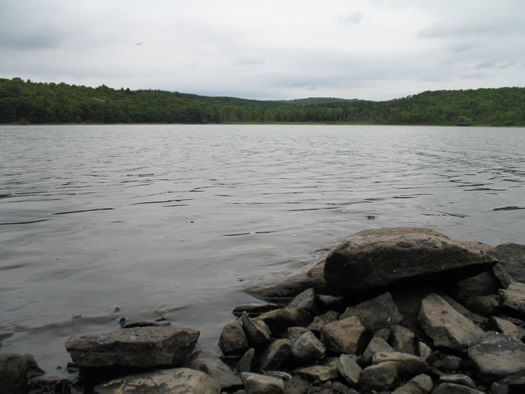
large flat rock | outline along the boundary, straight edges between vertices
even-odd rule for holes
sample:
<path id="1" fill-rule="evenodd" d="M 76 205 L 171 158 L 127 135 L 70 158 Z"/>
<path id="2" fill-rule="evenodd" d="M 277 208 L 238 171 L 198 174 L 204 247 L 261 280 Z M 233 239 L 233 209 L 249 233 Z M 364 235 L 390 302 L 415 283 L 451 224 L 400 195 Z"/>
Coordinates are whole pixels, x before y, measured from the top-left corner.
<path id="1" fill-rule="evenodd" d="M 456 278 L 474 275 L 490 268 L 496 262 L 486 253 L 492 248 L 486 244 L 452 240 L 438 232 L 423 228 L 399 227 L 368 230 L 357 233 L 331 251 L 326 259 L 324 275 L 328 287 L 351 293 L 367 292 L 375 289 L 382 288 L 400 281 L 444 273 L 454 273 Z"/>
<path id="2" fill-rule="evenodd" d="M 199 331 L 190 329 L 170 327 L 142 327 L 138 328 L 121 329 L 110 333 L 90 336 L 72 336 L 65 343 L 66 350 L 70 353 L 73 362 L 84 368 L 117 366 L 147 368 L 158 366 L 176 365 L 184 361 L 193 349 L 200 335 Z"/>

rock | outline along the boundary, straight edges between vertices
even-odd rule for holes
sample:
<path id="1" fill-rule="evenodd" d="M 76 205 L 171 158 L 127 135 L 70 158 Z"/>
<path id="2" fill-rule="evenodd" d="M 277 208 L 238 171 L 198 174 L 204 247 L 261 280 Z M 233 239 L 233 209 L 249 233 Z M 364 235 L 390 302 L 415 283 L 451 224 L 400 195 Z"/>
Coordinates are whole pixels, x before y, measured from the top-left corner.
<path id="1" fill-rule="evenodd" d="M 433 384 L 432 379 L 427 374 L 421 374 L 416 376 L 409 381 L 405 384 L 397 388 L 392 394 L 424 394 L 429 392 L 433 389 Z"/>
<path id="2" fill-rule="evenodd" d="M 317 307 L 317 303 L 315 290 L 312 288 L 308 288 L 310 289 L 305 290 L 296 296 L 287 306 L 287 308 L 293 308 L 302 309 L 312 314 L 316 313 Z"/>
<path id="3" fill-rule="evenodd" d="M 437 369 L 441 371 L 451 372 L 458 371 L 463 363 L 463 359 L 459 357 L 452 355 L 446 355 L 441 358 L 433 363 L 432 366 Z"/>
<path id="4" fill-rule="evenodd" d="M 483 392 L 466 386 L 453 383 L 440 383 L 432 392 L 432 394 L 484 394 Z"/>
<path id="5" fill-rule="evenodd" d="M 90 336 L 70 337 L 65 344 L 67 350 L 70 354 L 73 361 L 80 367 L 106 367 L 115 366 L 149 368 L 159 366 L 177 365 L 184 361 L 193 349 L 199 337 L 199 331 L 188 329 L 181 329 L 173 327 L 140 327 L 142 328 L 121 329 L 110 333 Z"/>
<path id="6" fill-rule="evenodd" d="M 370 341 L 368 345 L 363 354 L 363 359 L 366 364 L 371 364 L 373 357 L 376 353 L 383 352 L 391 352 L 395 350 L 383 339 L 379 337 L 374 336 Z"/>
<path id="7" fill-rule="evenodd" d="M 472 342 L 483 336 L 484 332 L 471 321 L 459 313 L 454 309 L 442 298 L 436 294 L 431 294 L 421 301 L 421 307 L 418 320 L 425 333 L 433 340 L 434 346 L 440 346 L 451 349 L 461 351 L 465 351 Z"/>
<path id="8" fill-rule="evenodd" d="M 525 371 L 525 344 L 515 339 L 494 331 L 490 331 L 475 342 L 469 347 L 468 356 L 474 363 L 482 375 L 487 378 L 500 378 Z"/>
<path id="9" fill-rule="evenodd" d="M 224 355 L 236 355 L 243 354 L 249 347 L 248 341 L 243 327 L 239 321 L 234 321 L 227 324 L 223 327 L 219 341 L 219 346 Z"/>
<path id="10" fill-rule="evenodd" d="M 356 357 L 345 354 L 342 354 L 338 359 L 337 364 L 337 368 L 340 374 L 349 384 L 354 386 L 358 384 L 360 376 L 362 369 L 356 360 Z"/>
<path id="11" fill-rule="evenodd" d="M 322 295 L 318 295 L 318 300 L 321 306 L 326 310 L 333 310 L 339 312 L 343 312 L 346 307 L 346 303 L 344 297 L 338 296 L 326 295 L 320 294 Z"/>
<path id="12" fill-rule="evenodd" d="M 27 386 L 28 382 L 27 375 L 28 370 L 26 361 L 23 356 L 13 353 L 2 353 L 0 356 L 0 387 L 2 391 L 6 393 L 23 393 L 27 392 Z"/>
<path id="13" fill-rule="evenodd" d="M 453 308 L 459 313 L 467 318 L 479 326 L 483 326 L 487 322 L 487 318 L 473 312 L 468 309 L 451 297 L 445 294 L 438 294 Z"/>
<path id="14" fill-rule="evenodd" d="M 304 364 L 313 363 L 322 359 L 326 351 L 326 349 L 322 342 L 315 336 L 312 332 L 308 331 L 295 340 L 292 344 L 292 352 L 291 352 L 293 359 L 296 364 Z"/>
<path id="15" fill-rule="evenodd" d="M 247 313 L 249 317 L 255 317 L 261 314 L 282 307 L 277 304 L 271 303 L 261 304 L 257 304 L 251 303 L 253 304 L 245 304 L 237 306 L 233 309 L 232 314 L 237 317 L 241 316 L 243 312 Z"/>
<path id="16" fill-rule="evenodd" d="M 365 330 L 358 317 L 354 316 L 349 318 L 326 324 L 321 330 L 321 340 L 329 350 L 338 354 L 343 353 L 356 353 L 360 347 L 364 339 Z"/>
<path id="17" fill-rule="evenodd" d="M 428 368 L 428 364 L 423 360 L 419 357 L 414 355 L 404 353 L 396 352 L 379 352 L 374 355 L 372 361 L 373 364 L 378 364 L 386 362 L 397 362 L 399 371 L 405 375 L 415 376 L 416 375 L 425 372 Z"/>
<path id="18" fill-rule="evenodd" d="M 470 276 L 489 269 L 496 262 L 486 254 L 490 246 L 477 243 L 454 241 L 436 231 L 420 228 L 385 228 L 362 231 L 356 234 L 346 241 L 332 250 L 326 258 L 325 269 L 325 278 L 327 285 L 331 288 L 353 293 L 357 293 L 379 288 L 404 280 L 437 274 L 453 274 L 457 276 Z"/>
<path id="19" fill-rule="evenodd" d="M 107 383 L 102 384 L 95 387 L 94 392 L 98 394 L 108 394 L 134 392 L 169 393 L 189 393 L 220 394 L 220 386 L 214 379 L 204 372 L 186 368 L 175 368 L 127 376 L 115 379 Z"/>
<path id="20" fill-rule="evenodd" d="M 247 312 L 243 312 L 241 319 L 242 325 L 246 334 L 246 336 L 250 345 L 257 348 L 264 346 L 270 342 L 271 338 L 271 332 L 269 328 L 265 322 L 261 320 L 249 318 Z"/>
<path id="21" fill-rule="evenodd" d="M 414 382 L 415 383 L 426 392 L 430 392 L 433 388 L 433 384 L 432 380 L 429 375 L 424 374 L 420 374 L 411 379 L 410 382 Z"/>
<path id="22" fill-rule="evenodd" d="M 444 382 L 453 383 L 461 385 L 470 387 L 474 389 L 476 389 L 476 385 L 473 380 L 469 376 L 461 374 L 451 374 L 447 375 L 443 375 L 439 377 L 440 382 Z"/>
<path id="23" fill-rule="evenodd" d="M 241 374 L 241 377 L 244 383 L 247 394 L 284 394 L 284 384 L 283 380 L 275 377 L 269 376 L 253 373 L 245 373 L 247 372 Z"/>
<path id="24" fill-rule="evenodd" d="M 495 294 L 490 295 L 476 296 L 466 298 L 464 301 L 465 306 L 470 310 L 474 312 L 484 316 L 488 316 L 492 315 L 498 311 L 499 305 L 499 296 Z"/>
<path id="25" fill-rule="evenodd" d="M 291 343 L 286 339 L 279 339 L 272 342 L 263 353 L 258 361 L 258 371 L 278 369 L 289 357 L 291 355 L 292 347 Z"/>
<path id="26" fill-rule="evenodd" d="M 418 349 L 417 353 L 419 356 L 421 358 L 426 361 L 428 360 L 432 353 L 432 349 L 427 345 L 423 342 L 419 341 L 418 344 Z"/>
<path id="27" fill-rule="evenodd" d="M 370 331 L 375 331 L 382 328 L 401 323 L 404 317 L 399 312 L 395 303 L 390 293 L 387 292 L 373 299 L 352 307 L 348 307 L 344 313 L 340 317 L 341 320 L 353 316 L 357 316 L 365 328 Z"/>
<path id="28" fill-rule="evenodd" d="M 54 376 L 42 376 L 31 379 L 29 382 L 28 391 L 30 394 L 45 393 L 52 393 L 67 394 L 71 393 L 71 382 L 66 379 L 66 378 Z"/>
<path id="29" fill-rule="evenodd" d="M 189 368 L 207 373 L 219 383 L 221 390 L 234 387 L 241 386 L 242 384 L 240 377 L 235 374 L 228 366 L 213 353 L 206 351 L 197 351 L 189 356 L 187 360 L 184 362 L 183 367 Z"/>
<path id="30" fill-rule="evenodd" d="M 310 332 L 308 328 L 302 327 L 289 327 L 286 331 L 286 332 L 284 337 L 290 341 L 292 343 L 298 338 L 305 333 Z"/>
<path id="31" fill-rule="evenodd" d="M 317 335 L 320 335 L 321 328 L 326 324 L 329 323 L 336 321 L 339 319 L 339 315 L 340 314 L 335 311 L 329 311 L 321 315 L 315 316 L 312 322 L 308 327 L 309 331 L 310 330 Z"/>
<path id="32" fill-rule="evenodd" d="M 245 353 L 238 362 L 234 370 L 238 373 L 246 372 L 250 372 L 252 370 L 252 366 L 254 358 L 256 353 L 254 348 L 250 348 L 249 350 L 245 352 Z"/>
<path id="33" fill-rule="evenodd" d="M 513 375 L 509 376 L 497 382 L 492 385 L 493 392 L 496 394 L 503 393 L 507 394 L 510 393 L 525 393 L 525 373 L 523 372 Z"/>
<path id="34" fill-rule="evenodd" d="M 525 283 L 525 245 L 523 245 L 512 243 L 507 243 L 496 246 L 488 252 L 489 256 L 498 261 L 498 264 L 493 268 L 496 273 L 498 270 L 500 275 L 496 275 L 500 281 L 502 286 L 506 288 L 514 281 Z"/>
<path id="35" fill-rule="evenodd" d="M 496 293 L 500 287 L 500 284 L 491 269 L 490 271 L 486 271 L 474 276 L 458 281 L 455 286 L 456 290 L 456 295 L 461 299 L 465 299 L 471 297 L 488 295 Z"/>
<path id="36" fill-rule="evenodd" d="M 520 328 L 510 321 L 505 319 L 494 316 L 492 316 L 489 320 L 487 325 L 487 329 L 500 332 L 505 335 L 518 339 L 520 339 L 520 335 L 521 333 Z"/>
<path id="37" fill-rule="evenodd" d="M 506 289 L 501 291 L 502 297 L 502 303 L 501 305 L 504 310 L 511 315 L 521 318 L 525 318 L 525 283 L 514 282 Z"/>
<path id="38" fill-rule="evenodd" d="M 386 341 L 388 341 L 390 337 L 392 330 L 391 332 L 390 328 L 383 328 L 378 330 L 374 333 L 374 337 L 376 337 L 384 339 Z"/>
<path id="39" fill-rule="evenodd" d="M 288 327 L 297 326 L 301 326 L 306 327 L 312 320 L 312 316 L 305 310 L 294 308 L 281 308 L 263 314 L 257 318 L 265 322 L 269 327 L 273 335 L 277 335 L 282 334 Z"/>
<path id="40" fill-rule="evenodd" d="M 391 327 L 390 343 L 395 351 L 400 352 L 406 353 L 415 354 L 415 348 L 414 344 L 415 338 L 415 334 L 410 330 L 402 326 L 396 324 Z"/>
<path id="41" fill-rule="evenodd" d="M 311 381 L 315 381 L 324 382 L 328 380 L 335 379 L 339 377 L 339 372 L 337 366 L 337 359 L 329 359 L 322 363 L 311 366 L 299 368 L 294 370 L 294 373 Z"/>

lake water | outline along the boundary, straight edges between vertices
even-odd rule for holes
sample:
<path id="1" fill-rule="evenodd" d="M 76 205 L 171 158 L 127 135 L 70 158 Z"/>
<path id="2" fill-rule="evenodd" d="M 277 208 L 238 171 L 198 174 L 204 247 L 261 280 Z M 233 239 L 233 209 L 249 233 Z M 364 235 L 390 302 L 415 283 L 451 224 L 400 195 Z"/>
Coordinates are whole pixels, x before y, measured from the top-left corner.
<path id="1" fill-rule="evenodd" d="M 241 290 L 248 284 L 265 278 L 279 278 L 308 268 L 346 236 L 364 229 L 389 226 L 421 226 L 441 231 L 453 238 L 494 243 L 525 242 L 525 128 L 474 128 L 266 125 L 150 125 L 118 126 L 0 126 L 0 339 L 2 352 L 32 353 L 49 375 L 63 374 L 69 358 L 62 345 L 68 336 L 116 330 L 120 317 L 145 320 L 164 316 L 177 325 L 201 330 L 200 348 L 215 350 L 221 326 L 234 319 L 230 312 L 237 304 L 255 301 Z"/>

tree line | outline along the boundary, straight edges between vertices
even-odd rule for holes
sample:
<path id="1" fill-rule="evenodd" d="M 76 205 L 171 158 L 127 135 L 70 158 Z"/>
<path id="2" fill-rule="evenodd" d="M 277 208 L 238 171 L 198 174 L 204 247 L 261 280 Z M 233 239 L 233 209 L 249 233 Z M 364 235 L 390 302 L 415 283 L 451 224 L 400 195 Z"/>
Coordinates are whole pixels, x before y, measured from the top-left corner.
<path id="1" fill-rule="evenodd" d="M 113 89 L 103 85 L 96 88 L 74 85 L 25 81 L 19 78 L 0 79 L 0 122 L 5 124 L 102 123 L 235 123 L 239 122 L 254 123 L 292 123 L 296 122 L 317 123 L 379 124 L 400 125 L 465 125 L 525 126 L 525 88 L 514 87 L 489 89 L 429 91 L 403 98 L 385 101 L 349 100 L 333 98 L 315 98 L 279 101 L 266 101 L 242 99 L 227 97 L 211 97 L 156 90 Z"/>

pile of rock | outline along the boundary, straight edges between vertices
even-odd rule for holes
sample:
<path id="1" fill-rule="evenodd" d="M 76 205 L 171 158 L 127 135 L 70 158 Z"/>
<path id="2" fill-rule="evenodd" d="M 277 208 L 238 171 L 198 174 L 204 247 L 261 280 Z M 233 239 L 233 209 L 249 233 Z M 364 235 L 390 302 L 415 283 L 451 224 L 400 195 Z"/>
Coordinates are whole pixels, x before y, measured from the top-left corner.
<path id="1" fill-rule="evenodd" d="M 220 393 L 366 393 L 381 392 L 408 393 L 502 393 L 525 392 L 525 245 L 506 244 L 495 247 L 477 243 L 454 241 L 437 232 L 418 228 L 392 228 L 359 232 L 331 251 L 326 258 L 307 273 L 276 285 L 252 288 L 248 292 L 274 303 L 240 305 L 232 311 L 236 319 L 223 327 L 219 342 L 222 357 L 206 351 L 192 352 L 199 335 L 198 331 L 157 326 L 127 328 L 105 335 L 70 338 L 65 345 L 88 383 L 103 380 L 93 388 L 96 393 L 108 393 L 134 391 Z M 121 377 L 104 380 L 108 371 Z"/>

